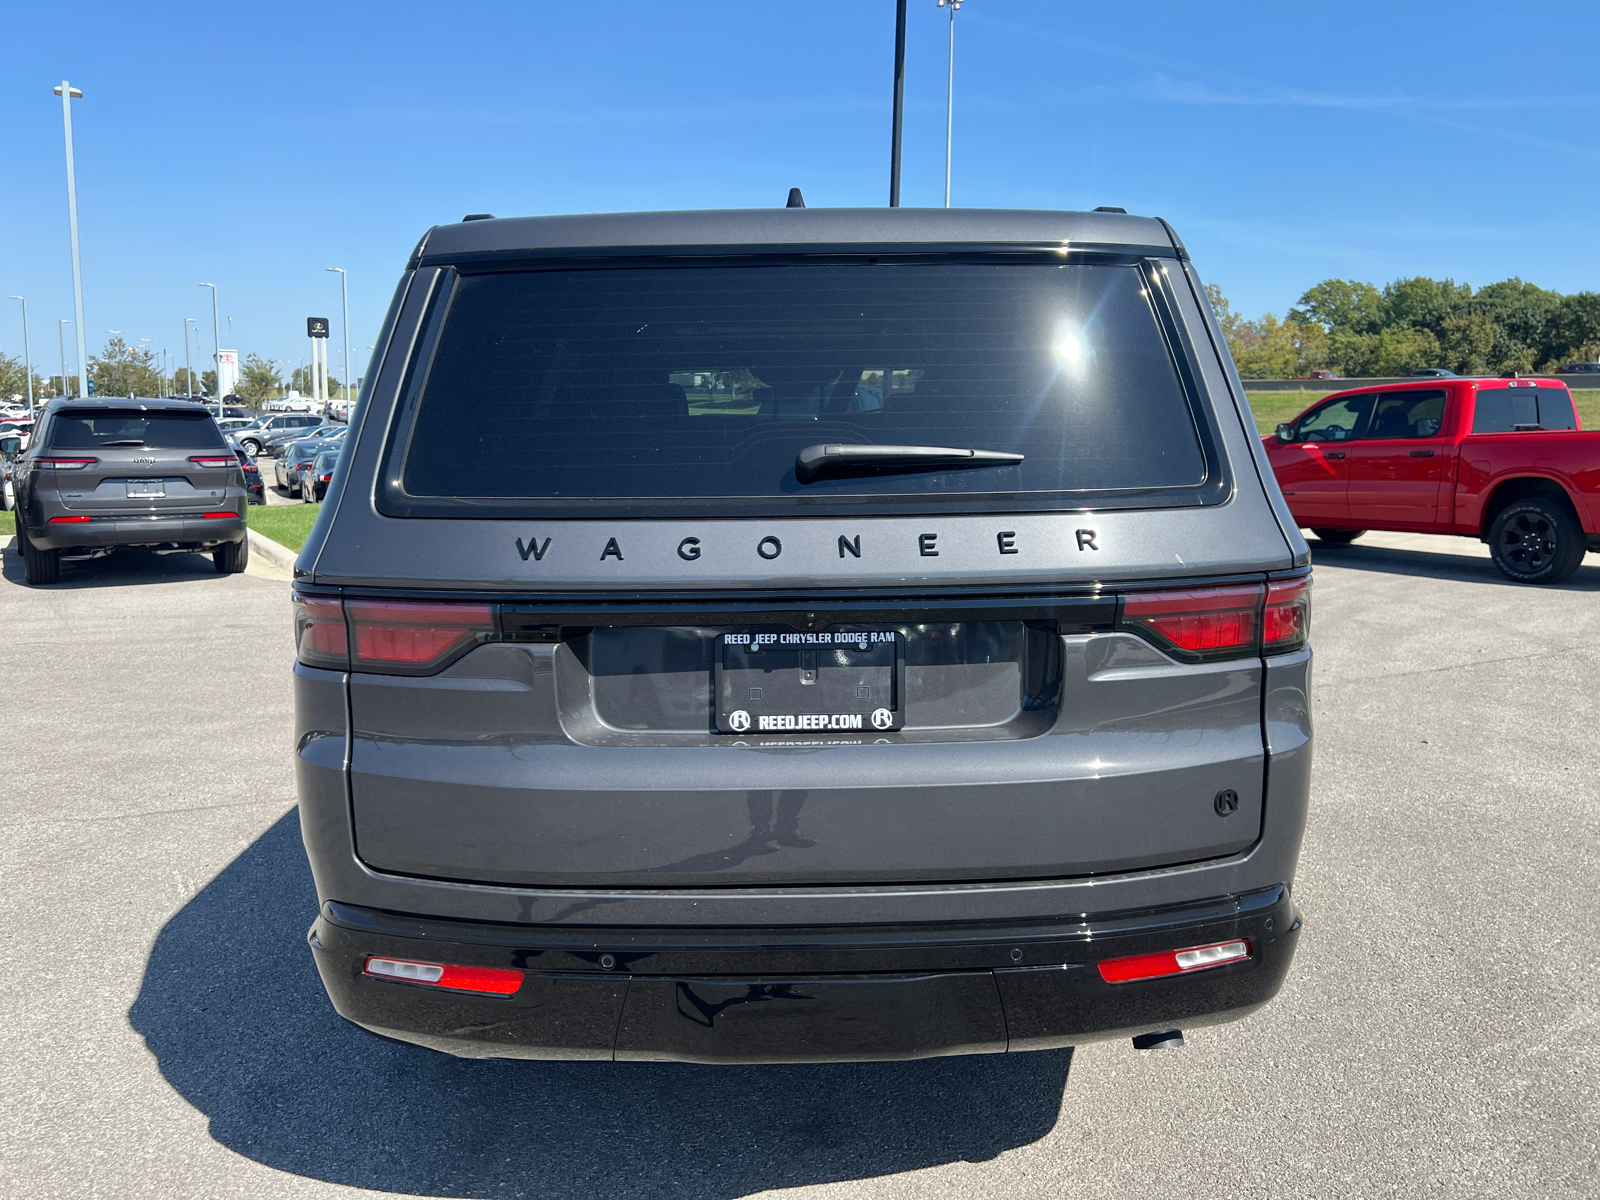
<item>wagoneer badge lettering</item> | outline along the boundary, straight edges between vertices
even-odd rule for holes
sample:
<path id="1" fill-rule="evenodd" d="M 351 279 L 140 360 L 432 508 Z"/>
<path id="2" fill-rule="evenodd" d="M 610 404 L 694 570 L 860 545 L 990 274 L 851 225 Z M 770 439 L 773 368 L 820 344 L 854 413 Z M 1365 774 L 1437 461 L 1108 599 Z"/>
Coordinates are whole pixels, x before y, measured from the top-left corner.
<path id="1" fill-rule="evenodd" d="M 608 540 L 600 558 L 602 562 L 608 557 L 614 557 L 619 561 L 623 561 L 624 557 L 622 553 L 617 539 L 613 537 Z"/>
<path id="2" fill-rule="evenodd" d="M 702 553 L 699 538 L 687 537 L 682 540 L 677 548 L 677 555 L 686 561 L 694 561 L 700 558 Z"/>
<path id="3" fill-rule="evenodd" d="M 538 538 L 530 538 L 526 546 L 520 537 L 516 539 L 517 549 L 523 561 L 527 561 L 530 555 L 537 561 L 542 561 L 543 556 L 548 550 L 552 539 L 548 537 L 544 540 L 543 546 L 538 545 Z"/>
<path id="4" fill-rule="evenodd" d="M 757 543 L 757 552 L 763 559 L 770 560 L 776 559 L 782 553 L 782 543 L 778 538 L 769 535 Z"/>

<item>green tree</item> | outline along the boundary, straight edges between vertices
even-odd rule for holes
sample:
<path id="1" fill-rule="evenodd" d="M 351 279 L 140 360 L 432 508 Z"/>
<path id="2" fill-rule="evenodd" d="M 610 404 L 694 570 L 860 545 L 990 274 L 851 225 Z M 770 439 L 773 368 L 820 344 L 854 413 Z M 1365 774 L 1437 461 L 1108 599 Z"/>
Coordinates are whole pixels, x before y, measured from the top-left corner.
<path id="1" fill-rule="evenodd" d="M 0 401 L 12 402 L 14 397 L 21 397 L 25 403 L 28 393 L 28 378 L 23 360 L 0 353 Z M 36 403 L 46 396 L 47 389 L 44 381 L 36 372 L 33 376 L 33 395 Z"/>
<path id="2" fill-rule="evenodd" d="M 190 393 L 188 368 L 178 368 L 174 374 L 173 379 L 172 391 L 174 396 L 186 396 Z M 194 394 L 199 397 L 203 384 L 201 378 L 197 373 L 194 378 Z"/>
<path id="3" fill-rule="evenodd" d="M 1316 284 L 1302 295 L 1296 307 L 1289 311 L 1287 320 L 1297 323 L 1316 323 L 1330 334 L 1340 330 L 1359 334 L 1376 332 L 1383 326 L 1384 308 L 1382 294 L 1371 284 L 1347 280 L 1329 279 Z"/>
<path id="4" fill-rule="evenodd" d="M 215 370 L 202 371 L 199 377 L 201 393 L 208 397 L 215 397 L 217 390 L 217 374 Z"/>
<path id="5" fill-rule="evenodd" d="M 251 353 L 245 359 L 237 388 L 237 395 L 248 404 L 258 407 L 281 389 L 281 377 L 273 363 Z"/>
<path id="6" fill-rule="evenodd" d="M 1441 324 L 1439 365 L 1463 375 L 1482 375 L 1489 373 L 1489 361 L 1498 331 L 1492 319 L 1483 313 L 1471 312 L 1445 317 Z"/>
<path id="7" fill-rule="evenodd" d="M 155 357 L 152 351 L 129 347 L 120 335 L 113 335 L 105 344 L 98 356 L 90 356 L 90 375 L 98 396 L 157 396 L 161 389 L 161 377 L 154 364 Z"/>
<path id="8" fill-rule="evenodd" d="M 1556 321 L 1561 295 L 1514 278 L 1481 287 L 1473 297 L 1472 310 L 1487 315 L 1495 324 L 1498 333 L 1488 361 L 1490 370 L 1496 372 L 1518 371 L 1531 372 L 1537 364 L 1551 360 L 1561 349 L 1557 344 Z"/>
<path id="9" fill-rule="evenodd" d="M 1556 358 L 1566 361 L 1595 361 L 1600 358 L 1600 293 L 1584 292 L 1562 297 L 1557 304 L 1553 322 L 1554 342 L 1559 348 Z"/>
<path id="10" fill-rule="evenodd" d="M 1395 326 L 1383 330 L 1377 336 L 1368 365 L 1369 373 L 1378 376 L 1403 376 L 1416 369 L 1437 366 L 1441 351 L 1439 340 L 1430 330 L 1406 326 Z"/>
<path id="11" fill-rule="evenodd" d="M 1204 287 L 1206 295 L 1225 338 L 1231 343 L 1237 338 L 1243 318 L 1232 310 L 1228 301 L 1217 284 L 1209 284 Z"/>
<path id="12" fill-rule="evenodd" d="M 1464 311 L 1472 297 L 1472 288 L 1465 284 L 1457 285 L 1451 279 L 1439 280 L 1418 276 L 1390 282 L 1383 289 L 1382 322 L 1384 328 L 1407 326 L 1430 330 L 1438 335 L 1445 319 Z"/>

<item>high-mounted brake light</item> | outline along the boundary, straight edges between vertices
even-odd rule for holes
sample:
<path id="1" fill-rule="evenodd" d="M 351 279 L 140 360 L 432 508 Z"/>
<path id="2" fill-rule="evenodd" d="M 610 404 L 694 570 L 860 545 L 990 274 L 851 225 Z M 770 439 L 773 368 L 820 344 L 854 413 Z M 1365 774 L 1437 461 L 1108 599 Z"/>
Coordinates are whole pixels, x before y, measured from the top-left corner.
<path id="1" fill-rule="evenodd" d="M 495 613 L 489 604 L 440 601 L 401 601 L 349 599 L 345 605 L 352 636 L 352 669 L 374 668 L 409 672 L 433 669 L 454 652 L 492 638 L 496 631 Z"/>
<path id="2" fill-rule="evenodd" d="M 1250 943 L 1244 939 L 1231 942 L 1104 960 L 1098 964 L 1099 974 L 1108 983 L 1124 983 L 1182 974 L 1197 970 L 1249 960 L 1251 956 Z"/>
<path id="3" fill-rule="evenodd" d="M 1263 654 L 1275 654 L 1296 650 L 1304 646 L 1308 639 L 1310 615 L 1311 576 L 1269 582 L 1263 617 Z"/>
<path id="4" fill-rule="evenodd" d="M 491 995 L 510 996 L 520 988 L 525 973 L 520 970 L 444 964 L 371 956 L 365 959 L 363 970 L 366 975 L 389 980 Z"/>
<path id="5" fill-rule="evenodd" d="M 237 460 L 232 456 L 190 456 L 188 461 L 199 466 L 207 468 L 230 468 L 237 465 Z"/>
<path id="6" fill-rule="evenodd" d="M 98 458 L 92 457 L 78 457 L 74 458 L 56 457 L 40 457 L 33 460 L 34 468 L 50 468 L 58 470 L 80 470 L 99 462 Z"/>
<path id="7" fill-rule="evenodd" d="M 1119 627 L 1140 633 L 1176 657 L 1192 660 L 1237 656 L 1256 652 L 1259 613 L 1264 589 L 1259 584 L 1187 590 L 1128 594 L 1122 599 Z"/>

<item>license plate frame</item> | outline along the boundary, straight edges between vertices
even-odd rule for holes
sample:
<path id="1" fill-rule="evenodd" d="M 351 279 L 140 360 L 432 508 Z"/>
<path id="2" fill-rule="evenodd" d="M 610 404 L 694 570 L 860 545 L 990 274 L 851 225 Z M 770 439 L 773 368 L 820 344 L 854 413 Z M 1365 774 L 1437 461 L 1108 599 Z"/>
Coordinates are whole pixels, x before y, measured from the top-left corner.
<path id="1" fill-rule="evenodd" d="M 156 480 L 126 481 L 126 497 L 130 499 L 150 499 L 166 497 L 165 482 L 164 478 Z"/>
<path id="2" fill-rule="evenodd" d="M 715 728 L 718 733 L 748 736 L 825 736 L 890 734 L 904 728 L 906 637 L 900 630 L 879 628 L 803 632 L 771 628 L 727 631 L 716 635 L 713 655 Z"/>

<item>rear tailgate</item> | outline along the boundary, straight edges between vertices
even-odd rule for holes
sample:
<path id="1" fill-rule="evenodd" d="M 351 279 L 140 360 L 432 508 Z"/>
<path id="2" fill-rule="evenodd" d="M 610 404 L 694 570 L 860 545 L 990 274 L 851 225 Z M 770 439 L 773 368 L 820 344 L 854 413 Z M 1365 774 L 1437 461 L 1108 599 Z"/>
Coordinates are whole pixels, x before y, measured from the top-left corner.
<path id="1" fill-rule="evenodd" d="M 112 408 L 63 410 L 53 418 L 47 460 L 59 463 L 49 474 L 64 508 L 89 515 L 159 515 L 163 513 L 193 513 L 228 505 L 228 487 L 240 478 L 240 468 L 206 413 Z"/>
<path id="2" fill-rule="evenodd" d="M 1216 358 L 1199 353 L 1183 330 L 1204 328 L 1192 295 L 1157 265 L 1119 261 L 1078 274 L 1053 262 L 1020 281 L 990 267 L 925 267 L 608 271 L 547 270 L 521 291 L 503 276 L 424 272 L 400 326 L 417 347 L 411 363 L 387 363 L 329 504 L 338 515 L 307 544 L 305 594 L 334 633 L 301 636 L 303 661 L 350 670 L 350 797 L 358 856 L 377 871 L 516 886 L 604 888 L 1023 881 L 1173 866 L 1243 852 L 1260 836 L 1264 781 L 1262 603 L 1268 577 L 1293 565 Z M 826 442 L 971 446 L 1025 456 L 1016 466 L 798 480 L 797 450 Z M 1228 589 L 1249 593 L 1250 628 L 1191 654 L 1125 619 L 1126 594 L 1167 594 L 1174 630 Z M 754 638 L 783 636 L 773 659 L 752 663 Z"/>

